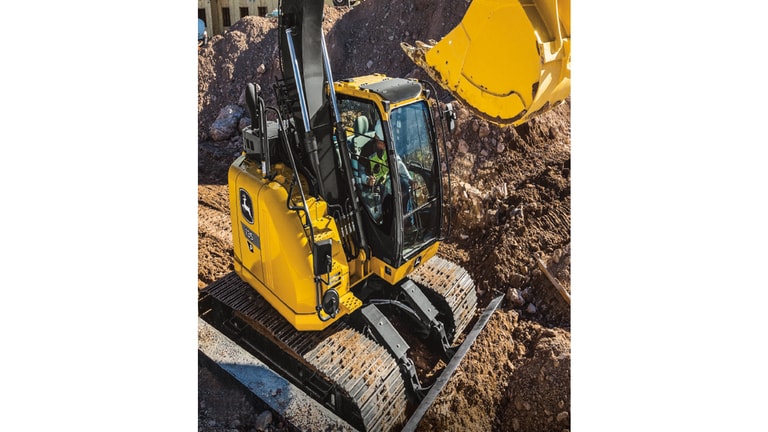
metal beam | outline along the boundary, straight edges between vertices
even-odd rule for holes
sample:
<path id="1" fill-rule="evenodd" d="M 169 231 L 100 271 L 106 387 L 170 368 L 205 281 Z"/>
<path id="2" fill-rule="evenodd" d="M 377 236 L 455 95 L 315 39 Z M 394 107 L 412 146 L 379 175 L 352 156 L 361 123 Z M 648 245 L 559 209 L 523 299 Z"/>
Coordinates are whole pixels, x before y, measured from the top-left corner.
<path id="1" fill-rule="evenodd" d="M 454 373 L 471 346 L 474 342 L 479 334 L 486 325 L 491 316 L 499 306 L 504 296 L 500 295 L 492 300 L 487 307 L 456 353 L 432 386 L 430 390 L 421 402 L 404 427 L 401 432 L 411 432 L 415 430 L 424 415 L 428 409 L 434 402 L 440 392 Z"/>
<path id="2" fill-rule="evenodd" d="M 224 371 L 235 378 L 257 397 L 268 405 L 289 423 L 301 430 L 335 430 L 352 432 L 356 430 L 347 423 L 282 377 L 201 318 L 198 318 L 198 350 Z"/>

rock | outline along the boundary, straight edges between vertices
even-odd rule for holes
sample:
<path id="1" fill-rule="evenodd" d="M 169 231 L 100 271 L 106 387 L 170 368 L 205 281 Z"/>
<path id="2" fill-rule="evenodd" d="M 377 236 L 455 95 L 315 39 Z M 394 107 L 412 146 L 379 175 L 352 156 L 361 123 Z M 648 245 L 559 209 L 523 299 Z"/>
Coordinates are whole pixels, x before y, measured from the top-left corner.
<path id="1" fill-rule="evenodd" d="M 513 431 L 519 431 L 520 429 L 520 423 L 518 419 L 517 418 L 513 418 L 515 419 L 512 419 L 512 427 Z"/>
<path id="2" fill-rule="evenodd" d="M 257 67 L 256 72 L 259 74 L 263 74 L 265 71 L 265 65 L 262 63 Z"/>
<path id="3" fill-rule="evenodd" d="M 558 248 L 553 252 L 553 256 L 552 258 L 555 263 L 559 263 L 563 253 L 562 249 Z"/>
<path id="4" fill-rule="evenodd" d="M 272 423 L 272 412 L 268 410 L 261 413 L 257 418 L 255 422 L 255 427 L 257 431 L 264 432 L 266 431 L 268 426 Z"/>
<path id="5" fill-rule="evenodd" d="M 526 312 L 530 314 L 534 314 L 538 311 L 537 310 L 536 306 L 532 303 L 530 303 L 526 309 Z"/>
<path id="6" fill-rule="evenodd" d="M 509 311 L 509 313 L 508 314 L 512 322 L 512 326 L 515 327 L 518 325 L 519 315 L 516 311 Z"/>
<path id="7" fill-rule="evenodd" d="M 533 298 L 530 287 L 526 288 L 521 291 L 521 294 L 526 301 L 531 301 Z"/>
<path id="8" fill-rule="evenodd" d="M 231 137 L 237 133 L 237 127 L 240 119 L 244 114 L 244 109 L 237 105 L 231 104 L 223 107 L 217 118 L 212 125 L 209 132 L 212 140 L 217 141 L 225 140 Z"/>
<path id="9" fill-rule="evenodd" d="M 519 291 L 515 288 L 510 288 L 507 292 L 507 299 L 515 308 L 519 308 L 525 304 L 525 301 Z"/>
<path id="10" fill-rule="evenodd" d="M 458 189 L 457 194 L 460 200 L 460 206 L 478 221 L 481 220 L 484 214 L 483 203 L 485 196 L 478 188 L 468 183 L 460 182 L 457 185 Z"/>
<path id="11" fill-rule="evenodd" d="M 469 152 L 469 148 L 467 144 L 463 139 L 459 139 L 458 148 L 459 152 L 463 153 L 467 153 Z"/>
<path id="12" fill-rule="evenodd" d="M 484 138 L 490 134 L 490 128 L 487 122 L 482 122 L 479 126 L 478 134 L 480 138 Z"/>
<path id="13" fill-rule="evenodd" d="M 556 417 L 557 422 L 567 422 L 569 418 L 569 413 L 565 411 L 558 413 Z"/>
<path id="14" fill-rule="evenodd" d="M 369 70 L 372 67 L 373 63 L 373 62 L 374 61 L 370 60 L 366 63 L 366 66 Z"/>

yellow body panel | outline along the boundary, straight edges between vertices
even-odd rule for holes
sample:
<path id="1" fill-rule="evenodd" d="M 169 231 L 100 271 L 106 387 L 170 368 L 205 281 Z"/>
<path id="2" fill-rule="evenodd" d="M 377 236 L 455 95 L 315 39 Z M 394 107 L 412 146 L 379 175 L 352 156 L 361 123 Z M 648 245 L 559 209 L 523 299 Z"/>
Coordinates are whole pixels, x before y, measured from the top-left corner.
<path id="1" fill-rule="evenodd" d="M 485 118 L 497 124 L 520 124 L 564 100 L 570 95 L 570 0 L 473 0 L 460 24 L 433 46 L 416 41 L 416 48 L 403 42 L 402 46 L 411 59 L 458 99 L 463 101 Z"/>
<path id="2" fill-rule="evenodd" d="M 331 238 L 333 263 L 330 278 L 342 301 L 342 307 L 336 317 L 323 322 L 316 313 L 317 295 L 311 247 L 300 218 L 295 211 L 288 209 L 286 203 L 292 173 L 281 164 L 274 165 L 278 174 L 273 181 L 264 180 L 259 167 L 242 156 L 231 165 L 229 172 L 229 187 L 235 269 L 236 273 L 253 287 L 298 330 L 321 330 L 353 310 L 358 302 L 350 298 L 349 270 L 334 220 L 328 216 L 326 202 L 309 197 L 308 203 L 316 241 Z M 246 190 L 253 204 L 243 205 L 241 190 Z M 247 219 L 244 207 L 253 208 L 254 214 L 252 223 Z M 322 284 L 323 293 L 330 287 Z"/>
<path id="3" fill-rule="evenodd" d="M 440 242 L 436 242 L 427 248 L 419 254 L 408 261 L 398 268 L 393 267 L 375 257 L 371 259 L 371 269 L 372 273 L 377 275 L 392 285 L 399 283 L 401 280 L 414 271 L 417 266 L 415 262 L 421 263 L 425 262 L 437 254 Z"/>
<path id="4" fill-rule="evenodd" d="M 377 275 L 393 286 L 400 282 L 420 264 L 436 255 L 439 245 L 437 241 L 398 268 L 393 267 L 361 250 L 357 256 L 348 261 L 341 242 L 337 225 L 328 212 L 327 203 L 317 197 L 305 196 L 316 241 L 331 239 L 333 264 L 328 284 L 321 284 L 323 293 L 332 286 L 339 294 L 339 311 L 335 317 L 324 321 L 319 318 L 316 308 L 318 304 L 312 249 L 308 236 L 310 231 L 303 227 L 304 219 L 303 213 L 288 209 L 287 198 L 293 173 L 283 162 L 272 165 L 275 175 L 271 181 L 264 177 L 260 164 L 241 155 L 230 167 L 228 175 L 235 272 L 261 295 L 288 321 L 299 331 L 315 331 L 324 329 L 337 320 L 361 307 L 363 302 L 350 290 L 372 275 Z M 380 94 L 360 87 L 369 84 L 375 84 L 392 78 L 379 74 L 373 74 L 333 83 L 337 93 L 371 101 L 376 105 L 383 120 L 388 120 L 389 112 Z M 419 95 L 409 99 L 387 102 L 389 109 L 422 99 Z M 298 188 L 294 188 L 293 204 L 299 207 L 301 200 Z M 304 191 L 309 190 L 303 178 Z"/>

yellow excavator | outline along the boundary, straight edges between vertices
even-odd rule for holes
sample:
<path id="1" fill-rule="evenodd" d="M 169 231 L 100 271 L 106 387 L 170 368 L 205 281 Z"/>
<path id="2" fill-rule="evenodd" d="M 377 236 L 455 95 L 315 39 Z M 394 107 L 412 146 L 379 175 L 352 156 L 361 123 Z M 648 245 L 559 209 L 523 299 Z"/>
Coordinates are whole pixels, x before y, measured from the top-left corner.
<path id="1" fill-rule="evenodd" d="M 235 271 L 199 291 L 199 316 L 273 367 L 294 384 L 356 428 L 367 431 L 412 430 L 502 300 L 497 297 L 479 312 L 474 282 L 466 270 L 436 254 L 444 232 L 444 197 L 439 144 L 456 123 L 452 107 L 436 101 L 436 89 L 428 82 L 376 74 L 334 81 L 322 31 L 323 1 L 283 0 L 279 7 L 278 27 L 282 74 L 274 86 L 278 106 L 267 107 L 256 84 L 249 84 L 245 91 L 252 124 L 243 131 L 243 152 L 230 166 L 228 177 Z M 433 47 L 419 42 L 417 48 L 404 45 L 407 53 L 443 86 L 487 118 L 503 123 L 519 123 L 563 100 L 569 93 L 568 15 L 556 1 L 536 2 L 474 0 L 460 26 Z M 439 380 L 427 377 L 411 357 L 412 345 L 447 362 Z M 507 68 L 493 73 L 483 69 L 489 58 L 500 58 L 498 36 L 509 49 L 509 56 L 490 68 Z"/>

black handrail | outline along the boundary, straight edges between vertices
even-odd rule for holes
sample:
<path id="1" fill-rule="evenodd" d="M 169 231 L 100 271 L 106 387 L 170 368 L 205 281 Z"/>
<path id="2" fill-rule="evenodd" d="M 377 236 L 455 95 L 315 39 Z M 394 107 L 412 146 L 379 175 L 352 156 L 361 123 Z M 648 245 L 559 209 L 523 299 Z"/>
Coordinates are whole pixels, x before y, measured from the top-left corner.
<path id="1" fill-rule="evenodd" d="M 289 188 L 286 205 L 288 209 L 295 211 L 298 215 L 302 210 L 306 218 L 306 225 L 309 229 L 309 234 L 308 238 L 310 245 L 310 250 L 314 253 L 315 250 L 314 231 L 304 191 L 300 179 L 299 174 L 288 139 L 280 111 L 270 106 L 270 110 L 274 111 L 277 117 L 279 125 L 279 131 L 281 134 L 281 139 L 286 149 L 293 174 Z M 315 275 L 316 293 L 316 311 L 319 319 L 323 322 L 328 321 L 332 317 L 330 315 L 325 317 L 321 314 L 322 308 L 322 296 L 320 283 L 321 279 Z M 301 198 L 301 206 L 297 206 L 292 203 L 293 189 L 296 184 Z"/>

